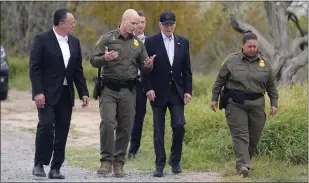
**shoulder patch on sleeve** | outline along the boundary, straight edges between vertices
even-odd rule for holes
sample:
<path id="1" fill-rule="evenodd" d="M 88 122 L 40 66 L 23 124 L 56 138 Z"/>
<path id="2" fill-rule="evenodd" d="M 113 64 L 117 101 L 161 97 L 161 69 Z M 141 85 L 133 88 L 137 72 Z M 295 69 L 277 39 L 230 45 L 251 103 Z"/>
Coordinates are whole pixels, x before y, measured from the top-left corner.
<path id="1" fill-rule="evenodd" d="M 110 31 L 102 35 L 99 39 L 96 44 L 96 46 L 101 42 L 104 37 L 110 37 L 112 34 L 113 33 L 117 30 L 113 30 L 111 31 Z"/>
<path id="2" fill-rule="evenodd" d="M 221 63 L 221 67 L 226 63 L 226 59 Z"/>
<path id="3" fill-rule="evenodd" d="M 236 57 L 237 59 L 240 54 L 239 52 L 235 52 L 237 53 L 233 53 L 229 54 L 226 58 L 226 61 L 235 59 Z"/>
<path id="4" fill-rule="evenodd" d="M 101 41 L 102 41 L 103 37 L 102 35 L 97 42 L 96 45 L 97 47 Z"/>

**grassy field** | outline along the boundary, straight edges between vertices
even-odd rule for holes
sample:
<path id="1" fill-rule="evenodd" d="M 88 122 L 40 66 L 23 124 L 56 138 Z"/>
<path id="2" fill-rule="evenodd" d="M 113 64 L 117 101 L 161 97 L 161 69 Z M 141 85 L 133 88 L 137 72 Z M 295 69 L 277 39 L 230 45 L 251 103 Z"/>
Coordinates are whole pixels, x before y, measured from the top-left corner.
<path id="1" fill-rule="evenodd" d="M 211 89 L 215 76 L 205 76 L 194 74 L 193 93 L 193 97 L 191 103 L 185 108 L 185 115 L 187 120 L 183 151 L 182 166 L 185 172 L 200 171 L 212 171 L 219 172 L 222 177 L 227 181 L 275 181 L 286 182 L 297 181 L 308 182 L 308 85 L 288 85 L 279 89 L 279 104 L 278 115 L 273 117 L 269 116 L 265 127 L 259 148 L 259 155 L 252 159 L 252 178 L 243 180 L 239 178 L 235 172 L 235 163 L 234 156 L 231 150 L 231 140 L 228 127 L 226 123 L 223 111 L 214 112 L 210 110 L 209 106 L 211 94 Z M 152 171 L 154 168 L 154 153 L 152 139 L 152 112 L 148 103 L 147 113 L 145 118 L 141 149 L 138 158 L 134 161 L 127 161 L 126 168 L 132 168 Z M 67 158 L 70 164 L 79 167 L 85 167 L 93 169 L 97 169 L 99 165 L 99 147 L 95 148 L 91 147 L 82 147 L 77 149 L 69 148 L 67 151 Z M 31 91 L 28 70 L 28 62 L 27 58 L 10 58 L 10 87 L 18 89 Z M 89 63 L 85 61 L 84 70 L 90 92 L 91 94 L 93 89 L 92 78 L 96 75 L 97 70 L 91 67 Z M 170 117 L 167 112 L 166 120 L 167 124 L 165 141 L 166 143 L 166 152 L 169 156 L 171 141 L 171 129 L 169 126 Z M 266 96 L 267 101 L 266 112 L 270 111 L 269 100 Z"/>

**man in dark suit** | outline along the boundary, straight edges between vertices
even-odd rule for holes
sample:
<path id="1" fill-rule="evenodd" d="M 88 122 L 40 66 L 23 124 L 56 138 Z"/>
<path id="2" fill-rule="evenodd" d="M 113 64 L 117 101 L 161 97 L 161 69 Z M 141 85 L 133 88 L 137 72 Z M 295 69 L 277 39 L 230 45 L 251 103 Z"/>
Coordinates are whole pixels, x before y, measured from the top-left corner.
<path id="1" fill-rule="evenodd" d="M 130 146 L 128 156 L 129 160 L 131 157 L 136 158 L 136 155 L 140 147 L 142 132 L 144 119 L 146 112 L 147 99 L 146 94 L 143 87 L 142 88 L 141 77 L 141 73 L 139 69 L 138 74 L 138 80 L 136 84 L 136 99 L 135 112 L 134 123 L 131 135 Z M 145 31 L 146 23 L 146 18 L 143 12 L 137 12 L 139 16 L 139 23 L 134 31 L 134 33 L 144 44 L 146 37 L 150 36 L 148 34 L 143 31 Z"/>
<path id="2" fill-rule="evenodd" d="M 80 98 L 83 102 L 82 106 L 85 107 L 89 105 L 89 96 L 83 72 L 81 51 L 79 39 L 69 34 L 73 32 L 75 26 L 74 17 L 71 12 L 66 9 L 60 9 L 54 12 L 54 27 L 48 31 L 36 35 L 32 43 L 30 54 L 30 76 L 32 88 L 33 99 L 37 105 L 39 122 L 37 128 L 35 143 L 35 153 L 34 166 L 32 174 L 36 176 L 42 177 L 46 176 L 43 165 L 49 165 L 52 155 L 51 168 L 49 172 L 48 177 L 52 179 L 64 179 L 65 177 L 59 172 L 65 158 L 65 148 L 71 119 L 72 111 L 74 104 L 74 93 L 73 82 L 74 82 Z"/>
<path id="3" fill-rule="evenodd" d="M 156 55 L 153 67 L 153 69 L 150 74 L 144 76 L 143 81 L 142 81 L 151 105 L 153 113 L 154 127 L 154 145 L 156 157 L 156 169 L 153 176 L 158 177 L 162 177 L 166 161 L 164 142 L 165 122 L 165 117 L 166 109 L 169 109 L 171 117 L 171 126 L 173 131 L 171 153 L 168 162 L 171 167 L 173 173 L 180 173 L 181 171 L 180 160 L 181 162 L 182 145 L 185 131 L 184 127 L 185 123 L 184 110 L 184 105 L 190 103 L 192 92 L 192 76 L 190 60 L 189 45 L 189 41 L 184 37 L 174 34 L 174 32 L 176 25 L 176 16 L 170 11 L 165 11 L 160 16 L 160 26 L 161 32 L 146 39 L 145 44 L 146 49 L 149 55 Z"/>

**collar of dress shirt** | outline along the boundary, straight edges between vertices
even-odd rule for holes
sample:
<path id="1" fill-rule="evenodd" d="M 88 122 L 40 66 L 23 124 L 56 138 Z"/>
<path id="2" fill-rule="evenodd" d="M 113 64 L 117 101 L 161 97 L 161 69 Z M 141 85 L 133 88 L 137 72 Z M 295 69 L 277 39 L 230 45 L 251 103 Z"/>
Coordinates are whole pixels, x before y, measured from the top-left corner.
<path id="1" fill-rule="evenodd" d="M 140 38 L 139 39 L 143 41 L 145 38 L 146 37 L 145 34 L 143 34 L 136 37 Z"/>
<path id="2" fill-rule="evenodd" d="M 57 33 L 53 27 L 53 30 L 56 36 L 57 40 L 63 40 L 68 41 L 68 36 L 66 36 L 64 37 L 58 34 Z"/>
<path id="3" fill-rule="evenodd" d="M 167 37 L 161 30 L 161 32 L 163 39 L 164 40 L 170 38 L 171 41 L 172 39 L 173 41 L 174 37 L 173 33 L 171 37 Z"/>

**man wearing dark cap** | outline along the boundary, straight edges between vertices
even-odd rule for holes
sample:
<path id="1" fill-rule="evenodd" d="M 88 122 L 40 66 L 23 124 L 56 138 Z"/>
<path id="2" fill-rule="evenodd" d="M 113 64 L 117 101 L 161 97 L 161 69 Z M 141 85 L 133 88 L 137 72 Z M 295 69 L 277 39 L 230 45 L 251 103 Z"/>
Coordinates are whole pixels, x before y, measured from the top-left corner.
<path id="1" fill-rule="evenodd" d="M 170 11 L 164 11 L 160 16 L 160 20 L 159 25 L 161 30 L 158 34 L 148 37 L 145 42 L 146 49 L 149 55 L 156 55 L 153 70 L 142 78 L 142 82 L 151 105 L 153 113 L 154 133 L 154 145 L 156 157 L 156 169 L 153 175 L 155 177 L 162 177 L 164 168 L 166 163 L 166 157 L 164 143 L 165 119 L 166 109 L 169 109 L 171 118 L 172 136 L 172 141 L 171 154 L 168 161 L 173 173 L 181 173 L 181 168 L 180 164 L 182 151 L 182 145 L 185 131 L 184 127 L 185 123 L 184 110 L 184 106 L 190 102 L 192 93 L 192 76 L 190 60 L 189 45 L 189 41 L 185 38 L 174 33 L 176 25 L 176 15 Z"/>

